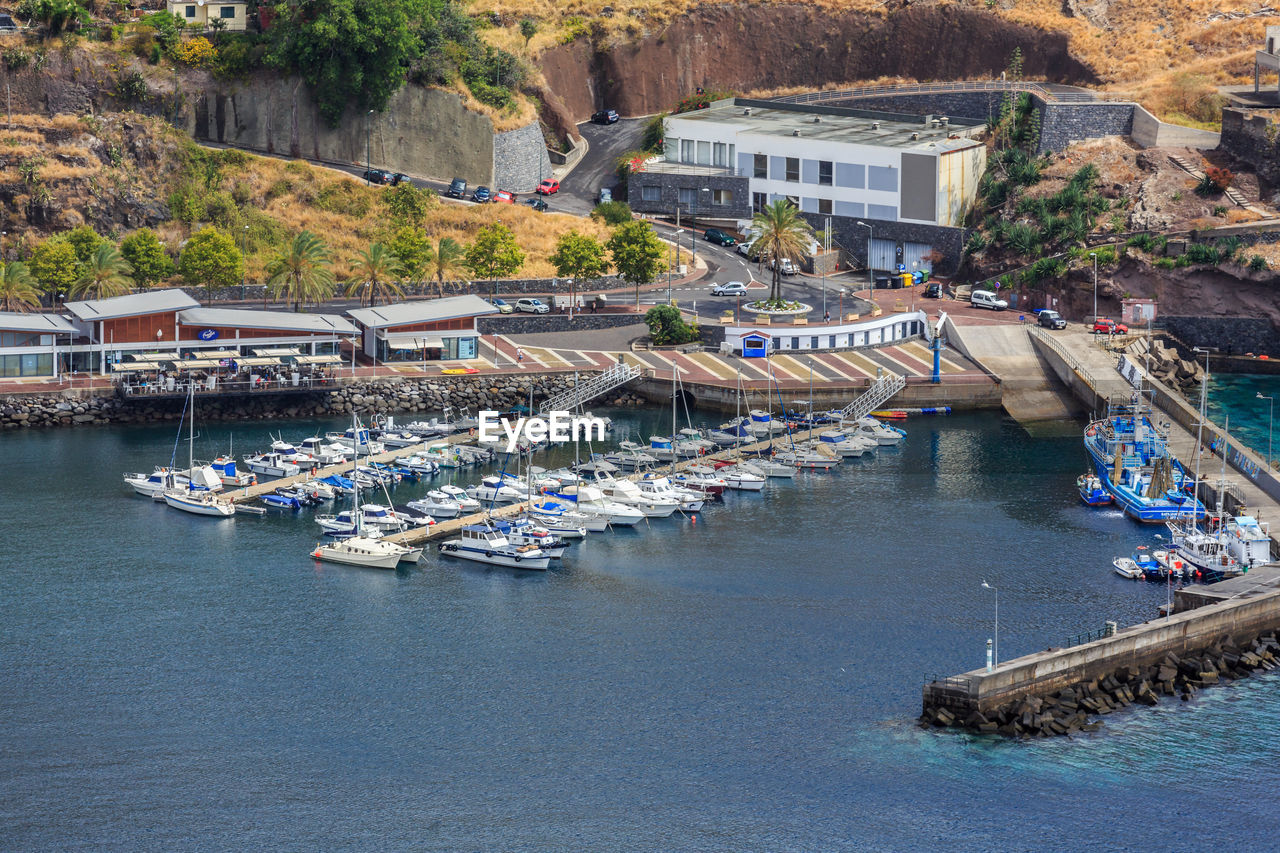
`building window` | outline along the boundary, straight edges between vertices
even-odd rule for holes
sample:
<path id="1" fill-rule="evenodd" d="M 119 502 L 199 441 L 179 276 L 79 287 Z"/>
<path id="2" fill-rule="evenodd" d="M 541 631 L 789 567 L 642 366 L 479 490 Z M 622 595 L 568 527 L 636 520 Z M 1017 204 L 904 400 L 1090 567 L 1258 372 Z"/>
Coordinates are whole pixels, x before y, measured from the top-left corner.
<path id="1" fill-rule="evenodd" d="M 799 337 L 792 337 L 790 340 L 791 343 L 790 348 L 794 350 L 799 350 Z"/>
<path id="2" fill-rule="evenodd" d="M 752 208 L 753 212 L 760 212 L 768 205 L 768 196 L 764 193 L 752 193 Z"/>
<path id="3" fill-rule="evenodd" d="M 693 188 L 682 187 L 678 189 L 678 198 L 679 204 L 688 207 L 696 203 L 696 190 Z"/>
<path id="4" fill-rule="evenodd" d="M 767 155 L 761 154 L 753 154 L 753 177 L 759 179 L 768 179 L 768 159 Z"/>
<path id="5" fill-rule="evenodd" d="M 727 144 L 718 142 L 713 144 L 713 165 L 720 167 L 728 166 L 727 153 Z"/>
<path id="6" fill-rule="evenodd" d="M 693 164 L 695 161 L 695 142 L 692 140 L 681 140 L 681 149 L 680 162 Z"/>
<path id="7" fill-rule="evenodd" d="M 725 189 L 712 189 L 712 205 L 732 205 L 734 200 L 733 191 Z"/>
<path id="8" fill-rule="evenodd" d="M 799 158 L 786 157 L 785 160 L 785 180 L 788 182 L 800 182 L 800 162 Z"/>
<path id="9" fill-rule="evenodd" d="M 668 137 L 664 141 L 664 157 L 667 162 L 679 162 L 680 139 Z"/>
<path id="10" fill-rule="evenodd" d="M 835 349 L 837 345 L 836 342 L 838 336 L 832 335 L 829 337 L 829 341 L 828 348 Z"/>
<path id="11" fill-rule="evenodd" d="M 813 336 L 810 340 L 810 348 L 815 349 L 819 348 L 819 336 Z"/>
<path id="12" fill-rule="evenodd" d="M 222 6 L 220 9 L 220 17 L 223 19 L 234 19 L 236 16 L 236 7 L 232 6 Z"/>
<path id="13" fill-rule="evenodd" d="M 661 194 L 661 190 L 659 186 L 651 185 L 646 185 L 641 188 L 641 196 L 643 201 L 650 202 L 656 202 L 660 200 Z"/>
<path id="14" fill-rule="evenodd" d="M 831 199 L 817 199 L 817 212 L 820 214 L 828 215 L 832 214 L 833 204 Z"/>
<path id="15" fill-rule="evenodd" d="M 196 6 L 192 5 L 184 6 L 184 14 L 186 18 L 190 19 L 194 19 L 196 15 Z"/>
<path id="16" fill-rule="evenodd" d="M 707 141 L 697 141 L 697 163 L 700 165 L 711 165 L 711 143 Z"/>
<path id="17" fill-rule="evenodd" d="M 833 182 L 833 165 L 831 161 L 818 161 L 818 184 L 831 186 Z"/>

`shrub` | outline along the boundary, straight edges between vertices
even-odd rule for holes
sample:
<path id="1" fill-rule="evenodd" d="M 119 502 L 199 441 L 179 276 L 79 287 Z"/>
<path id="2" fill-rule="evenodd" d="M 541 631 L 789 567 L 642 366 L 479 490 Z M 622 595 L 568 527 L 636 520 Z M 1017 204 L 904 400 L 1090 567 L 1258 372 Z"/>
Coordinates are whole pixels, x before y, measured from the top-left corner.
<path id="1" fill-rule="evenodd" d="M 170 50 L 170 54 L 175 61 L 190 67 L 210 67 L 217 58 L 217 51 L 205 37 L 197 37 L 184 41 L 179 41 Z"/>
<path id="2" fill-rule="evenodd" d="M 114 94 L 116 98 L 129 104 L 138 104 L 143 103 L 148 99 L 149 91 L 144 77 L 138 71 L 132 71 L 122 75 L 117 81 Z"/>
<path id="3" fill-rule="evenodd" d="M 698 327 L 685 323 L 680 310 L 670 305 L 659 305 L 649 309 L 645 316 L 645 323 L 649 327 L 652 340 L 655 345 L 677 345 L 691 342 L 699 338 Z"/>
<path id="4" fill-rule="evenodd" d="M 1213 207 L 1213 215 L 1220 217 L 1225 217 L 1227 210 L 1226 206 L 1222 205 L 1217 205 Z"/>
<path id="5" fill-rule="evenodd" d="M 1173 269 L 1176 265 L 1174 258 L 1162 257 L 1154 259 L 1153 264 L 1154 266 L 1161 269 Z"/>
<path id="6" fill-rule="evenodd" d="M 1032 226 L 1024 223 L 1016 223 L 1005 228 L 1005 243 L 1017 253 L 1024 256 L 1029 256 L 1038 252 L 1042 242 L 1040 232 Z"/>
<path id="7" fill-rule="evenodd" d="M 1253 272 L 1262 272 L 1268 270 L 1269 266 L 1265 258 L 1260 255 L 1255 254 L 1250 259 L 1248 263 L 1248 269 Z"/>
<path id="8" fill-rule="evenodd" d="M 712 102 L 733 97 L 736 93 L 730 90 L 714 89 L 701 89 L 693 94 L 680 99 L 672 110 L 672 115 L 695 110 L 708 108 Z"/>
<path id="9" fill-rule="evenodd" d="M 596 205 L 591 214 L 592 218 L 612 226 L 617 226 L 632 220 L 632 211 L 627 203 L 617 200 Z"/>
<path id="10" fill-rule="evenodd" d="M 965 254 L 976 254 L 981 252 L 987 248 L 988 242 L 987 237 L 980 231 L 974 231 L 967 242 L 964 248 Z"/>
<path id="11" fill-rule="evenodd" d="M 31 57 L 29 53 L 21 48 L 17 47 L 5 50 L 0 56 L 0 61 L 2 61 L 6 70 L 10 72 L 18 72 L 27 66 L 31 62 Z"/>

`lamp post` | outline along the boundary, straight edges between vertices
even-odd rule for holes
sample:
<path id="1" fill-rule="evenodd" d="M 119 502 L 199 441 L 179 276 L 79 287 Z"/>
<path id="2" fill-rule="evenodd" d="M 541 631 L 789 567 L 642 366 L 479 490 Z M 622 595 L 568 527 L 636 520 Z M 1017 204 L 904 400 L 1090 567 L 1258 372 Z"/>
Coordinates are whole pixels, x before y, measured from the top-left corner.
<path id="1" fill-rule="evenodd" d="M 576 303 L 576 290 L 574 280 L 573 278 L 569 278 L 567 282 L 570 288 L 569 320 L 572 321 L 574 314 L 574 310 Z"/>
<path id="2" fill-rule="evenodd" d="M 370 109 L 366 115 L 366 170 L 365 177 L 367 186 L 371 183 L 371 120 L 374 110 Z"/>
<path id="3" fill-rule="evenodd" d="M 995 596 L 994 643 L 994 665 L 997 666 L 999 661 L 998 654 L 998 589 L 984 581 L 981 583 L 982 588 L 991 590 Z"/>
<path id="4" fill-rule="evenodd" d="M 867 227 L 869 232 L 868 241 L 867 261 L 868 273 L 868 300 L 873 302 L 873 289 L 874 285 L 873 278 L 872 259 L 873 227 L 865 222 L 859 220 L 856 224 L 863 227 Z"/>
<path id="5" fill-rule="evenodd" d="M 1256 395 L 1258 399 L 1265 399 L 1270 403 L 1268 442 L 1268 455 L 1267 457 L 1268 467 L 1270 470 L 1272 463 L 1272 442 L 1274 418 L 1274 396 L 1262 395 L 1259 391 Z"/>
<path id="6" fill-rule="evenodd" d="M 669 305 L 672 298 L 672 280 L 674 269 L 674 260 L 669 264 L 668 273 L 668 286 L 667 301 Z M 673 250 L 669 252 L 669 257 L 674 258 L 674 247 Z M 677 232 L 677 242 L 678 240 L 678 236 L 679 232 Z"/>
<path id="7" fill-rule="evenodd" d="M 698 200 L 701 192 L 710 192 L 710 188 L 703 187 L 694 192 L 691 213 L 691 225 L 690 229 L 691 237 L 691 246 L 692 264 L 696 265 L 696 216 Z"/>
<path id="8" fill-rule="evenodd" d="M 1089 253 L 1092 260 L 1093 278 L 1093 322 L 1096 324 L 1098 318 L 1097 309 L 1097 254 L 1094 252 Z"/>
<path id="9" fill-rule="evenodd" d="M 830 250 L 831 217 L 827 216 L 825 220 L 823 238 L 822 279 L 822 289 L 823 315 L 825 320 L 828 314 L 827 302 L 826 279 L 826 256 Z"/>
<path id="10" fill-rule="evenodd" d="M 839 291 L 839 313 L 838 322 L 842 324 L 844 322 L 843 307 L 843 298 L 847 291 L 842 287 Z"/>

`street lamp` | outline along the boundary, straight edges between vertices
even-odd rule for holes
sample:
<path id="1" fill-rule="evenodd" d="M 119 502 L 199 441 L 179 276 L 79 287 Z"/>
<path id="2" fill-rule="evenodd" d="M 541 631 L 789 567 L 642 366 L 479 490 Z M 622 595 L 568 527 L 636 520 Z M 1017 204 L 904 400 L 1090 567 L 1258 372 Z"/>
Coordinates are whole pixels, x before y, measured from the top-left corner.
<path id="1" fill-rule="evenodd" d="M 981 584 L 982 588 L 991 590 L 995 596 L 995 610 L 994 633 L 994 665 L 998 667 L 998 589 L 984 581 Z"/>
<path id="2" fill-rule="evenodd" d="M 842 324 L 844 322 L 843 305 L 843 299 L 847 291 L 842 287 L 839 291 L 839 313 L 838 322 Z"/>
<path id="3" fill-rule="evenodd" d="M 1088 254 L 1092 260 L 1093 274 L 1093 322 L 1096 324 L 1098 318 L 1097 307 L 1097 255 L 1094 251 Z"/>
<path id="4" fill-rule="evenodd" d="M 1274 396 L 1262 395 L 1259 391 L 1256 395 L 1258 399 L 1264 399 L 1269 401 L 1270 407 L 1269 423 L 1268 444 L 1268 455 L 1267 457 L 1268 467 L 1270 470 L 1272 463 L 1272 441 L 1274 418 Z"/>
<path id="5" fill-rule="evenodd" d="M 690 229 L 691 237 L 691 246 L 692 264 L 696 265 L 696 216 L 698 199 L 701 192 L 710 192 L 710 188 L 703 187 L 693 193 L 693 201 L 691 211 L 691 225 Z"/>
<path id="6" fill-rule="evenodd" d="M 867 227 L 869 232 L 868 241 L 867 261 L 868 273 L 868 300 L 873 302 L 873 286 L 874 288 L 872 262 L 873 227 L 865 222 L 859 220 L 856 224 L 863 227 Z"/>
<path id="7" fill-rule="evenodd" d="M 569 318 L 572 322 L 576 299 L 576 291 L 573 277 L 566 280 L 571 290 L 569 309 Z"/>
<path id="8" fill-rule="evenodd" d="M 367 186 L 371 183 L 371 118 L 374 113 L 374 109 L 370 109 L 366 115 L 366 170 L 365 177 Z"/>
<path id="9" fill-rule="evenodd" d="M 821 272 L 822 278 L 822 289 L 823 309 L 824 321 L 828 316 L 826 282 L 826 272 L 827 260 L 826 256 L 830 250 L 831 220 L 831 216 L 826 216 L 823 234 L 823 249 L 822 268 Z"/>

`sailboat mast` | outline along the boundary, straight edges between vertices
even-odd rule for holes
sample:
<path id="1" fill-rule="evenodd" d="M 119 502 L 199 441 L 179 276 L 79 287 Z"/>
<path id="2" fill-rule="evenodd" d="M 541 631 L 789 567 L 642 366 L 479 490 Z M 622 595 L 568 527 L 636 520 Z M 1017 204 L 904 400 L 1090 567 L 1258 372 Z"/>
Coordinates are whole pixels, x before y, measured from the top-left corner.
<path id="1" fill-rule="evenodd" d="M 675 472 L 676 450 L 678 440 L 676 427 L 677 423 L 677 387 L 678 367 L 673 364 L 672 371 L 673 380 L 672 387 L 672 438 L 670 451 L 671 457 L 671 469 L 673 476 Z"/>
<path id="2" fill-rule="evenodd" d="M 1200 496 L 1200 467 L 1203 450 L 1203 432 L 1207 406 L 1207 387 L 1209 377 L 1207 367 L 1208 360 L 1206 356 L 1206 371 L 1202 380 L 1200 412 L 1197 427 L 1197 446 L 1195 483 L 1193 491 L 1193 500 L 1192 513 L 1193 531 L 1197 529 L 1198 523 Z"/>

